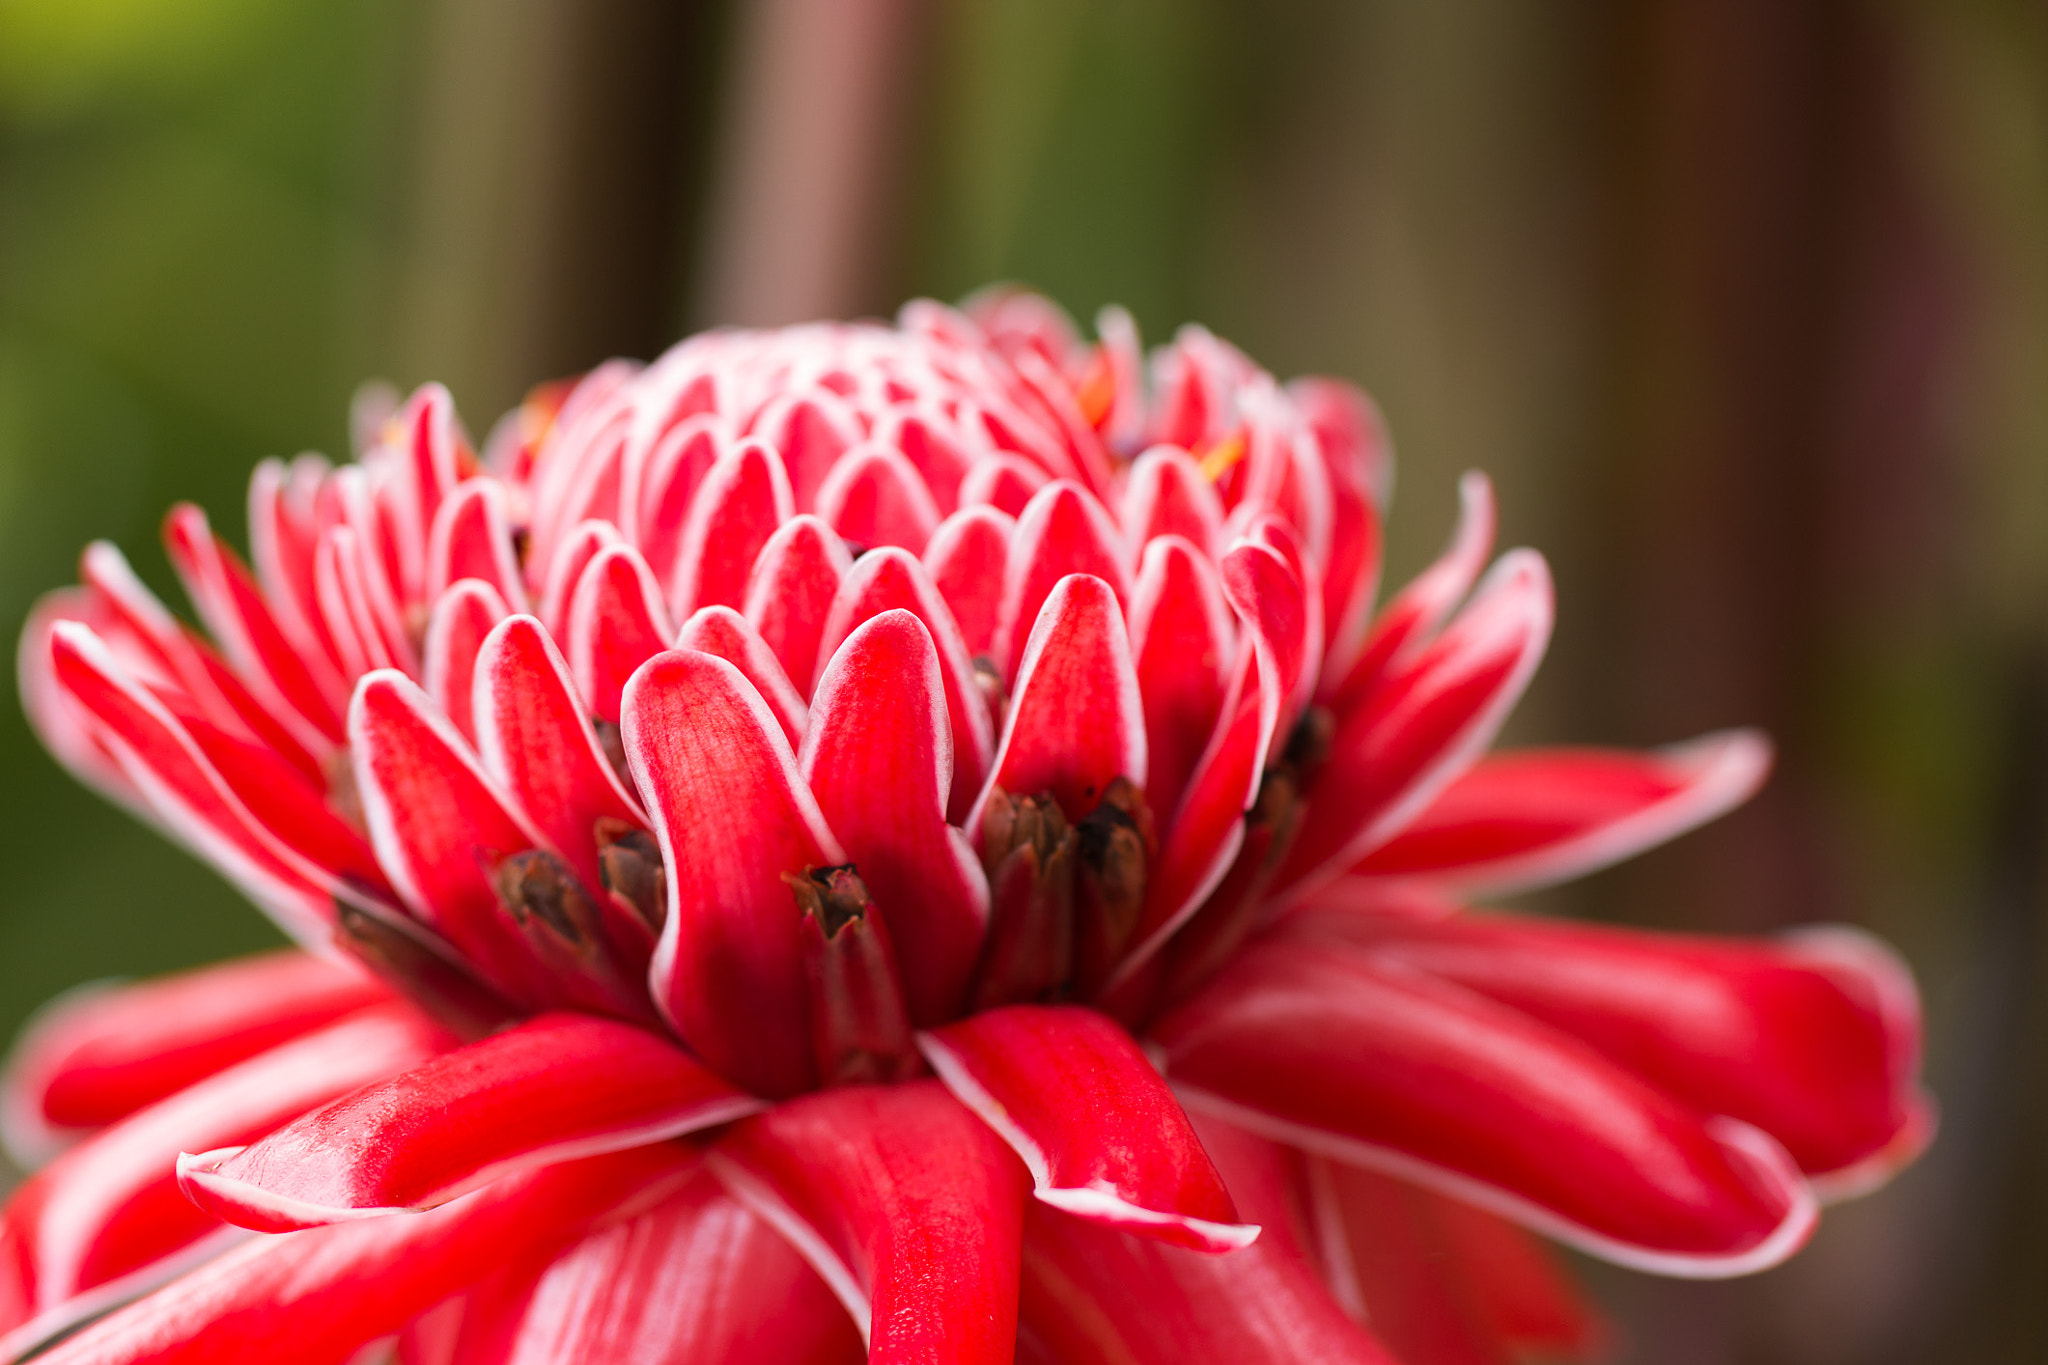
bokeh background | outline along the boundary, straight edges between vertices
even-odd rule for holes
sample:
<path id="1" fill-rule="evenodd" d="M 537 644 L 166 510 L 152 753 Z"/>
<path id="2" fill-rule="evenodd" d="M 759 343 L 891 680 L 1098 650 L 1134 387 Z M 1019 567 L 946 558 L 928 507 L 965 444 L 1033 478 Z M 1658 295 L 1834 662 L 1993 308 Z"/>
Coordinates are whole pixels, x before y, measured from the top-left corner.
<path id="1" fill-rule="evenodd" d="M 1921 973 L 1945 1129 L 1931 1157 L 1880 1196 L 1833 1213 L 1805 1257 L 1754 1280 L 1699 1286 L 1589 1268 L 1638 1362 L 2018 1362 L 2048 1359 L 2048 377 L 2048 9 L 2036 0 L 1264 0 L 37 0 L 0 0 L 0 632 L 12 639 L 34 595 L 69 578 L 83 542 L 109 536 L 168 594 L 156 519 L 181 496 L 238 527 L 246 471 L 262 455 L 345 448 L 347 398 L 359 379 L 447 380 L 476 432 L 532 384 L 618 354 L 648 356 L 691 326 L 885 311 L 915 292 L 951 297 L 996 277 L 1033 282 L 1083 317 L 1121 300 L 1155 339 L 1200 318 L 1281 373 L 1328 371 L 1368 385 L 1391 419 L 1401 457 L 1391 556 L 1397 576 L 1421 564 L 1449 529 L 1457 472 L 1484 466 L 1501 485 L 1506 539 L 1541 546 L 1558 570 L 1562 622 L 1514 738 L 1654 743 L 1737 722 L 1767 725 L 1782 746 L 1778 776 L 1754 806 L 1674 847 L 1544 900 L 1540 908 L 1667 926 L 1757 932 L 1819 918 L 1861 922 L 1899 943 Z M 63 778 L 7 707 L 0 728 L 0 1037 L 45 996 L 80 979 L 169 969 L 275 940 L 222 882 Z"/>

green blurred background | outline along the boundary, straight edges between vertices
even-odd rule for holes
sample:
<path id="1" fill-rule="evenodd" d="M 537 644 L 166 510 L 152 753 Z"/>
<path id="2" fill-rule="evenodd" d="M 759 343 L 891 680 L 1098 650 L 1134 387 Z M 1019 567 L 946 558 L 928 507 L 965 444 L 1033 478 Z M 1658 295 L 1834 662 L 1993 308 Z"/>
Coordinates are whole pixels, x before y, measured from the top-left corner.
<path id="1" fill-rule="evenodd" d="M 1392 565 L 1411 572 L 1447 533 L 1457 472 L 1484 466 L 1501 485 L 1506 539 L 1541 546 L 1559 572 L 1561 626 L 1514 737 L 1644 743 L 1759 722 L 1781 741 L 1780 773 L 1753 807 L 1673 848 L 1543 900 L 1542 908 L 1670 926 L 1757 931 L 1822 917 L 1863 922 L 1901 945 L 1921 973 L 1946 1129 L 1932 1156 L 1881 1196 L 1833 1213 L 1807 1256 L 1754 1281 L 1692 1286 L 1590 1269 L 1642 1362 L 2023 1362 L 2048 1358 L 2048 944 L 2048 7 L 2009 0 L 1436 0 L 1187 0 L 755 0 L 752 4 L 579 0 L 0 0 L 0 627 L 11 639 L 35 595 L 70 578 L 82 543 L 110 536 L 168 593 L 155 522 L 176 497 L 237 528 L 247 469 L 264 454 L 345 449 L 347 398 L 361 378 L 447 379 L 477 433 L 529 385 L 617 354 L 648 355 L 692 325 L 882 311 L 912 292 L 951 297 L 995 277 L 1032 281 L 1082 317 L 1122 300 L 1154 339 L 1199 318 L 1283 374 L 1320 370 L 1363 381 L 1385 406 L 1402 455 Z M 10 707 L 0 719 L 0 1035 L 46 995 L 84 978 L 165 970 L 275 940 L 217 879 L 60 775 Z"/>

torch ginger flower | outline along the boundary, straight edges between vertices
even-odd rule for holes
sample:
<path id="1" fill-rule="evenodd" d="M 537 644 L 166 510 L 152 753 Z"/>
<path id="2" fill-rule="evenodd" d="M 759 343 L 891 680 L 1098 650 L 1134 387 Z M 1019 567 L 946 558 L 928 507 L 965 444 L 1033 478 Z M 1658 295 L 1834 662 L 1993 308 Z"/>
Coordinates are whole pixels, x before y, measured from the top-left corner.
<path id="1" fill-rule="evenodd" d="M 213 862 L 301 948 L 56 1003 L 18 1044 L 3 1099 L 10 1144 L 42 1165 L 0 1224 L 0 1324 L 9 1358 L 124 1300 L 44 1360 L 339 1360 L 388 1337 L 403 1361 L 845 1361 L 1125 1360 L 1366 1361 L 1433 1361 L 1588 1348 L 1596 1324 L 1525 1230 L 1652 1272 L 1719 1277 L 1775 1265 L 1809 1236 L 1819 1198 L 1871 1188 L 1927 1141 L 1913 982 L 1884 947 L 1843 928 L 1760 942 L 1710 941 L 1462 909 L 1471 900 L 1574 877 L 1680 833 L 1747 798 L 1769 763 L 1760 737 L 1732 731 L 1659 752 L 1486 751 L 1547 643 L 1552 585 L 1534 552 L 1492 556 L 1492 493 L 1473 475 L 1446 555 L 1374 609 L 1390 454 L 1368 401 L 1332 380 L 1281 383 L 1197 328 L 1146 358 L 1127 316 L 1110 310 L 1091 345 L 1036 296 L 993 291 L 959 310 L 913 302 L 896 323 L 713 332 L 536 395 L 473 453 L 439 387 L 372 421 L 358 462 L 265 461 L 252 480 L 247 564 L 188 505 L 172 511 L 165 541 L 207 635 L 182 626 L 105 543 L 32 616 L 19 663 L 26 706 L 46 744 L 79 776 Z"/>

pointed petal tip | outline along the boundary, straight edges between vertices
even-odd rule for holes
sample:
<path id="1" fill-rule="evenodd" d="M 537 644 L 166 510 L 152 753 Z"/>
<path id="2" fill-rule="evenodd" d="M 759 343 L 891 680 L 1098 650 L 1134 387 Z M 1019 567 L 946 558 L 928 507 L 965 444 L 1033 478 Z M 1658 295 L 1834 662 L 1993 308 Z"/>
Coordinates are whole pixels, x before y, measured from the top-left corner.
<path id="1" fill-rule="evenodd" d="M 247 1149 L 239 1144 L 202 1153 L 180 1153 L 175 1166 L 179 1188 L 192 1203 L 225 1223 L 259 1232 L 277 1233 L 301 1230 L 335 1223 L 417 1211 L 404 1208 L 353 1208 L 321 1204 L 264 1189 L 260 1185 L 221 1173 L 221 1166 Z"/>
<path id="2" fill-rule="evenodd" d="M 1076 1216 L 1187 1249 L 1212 1254 L 1228 1253 L 1248 1246 L 1257 1240 L 1263 1229 L 1259 1224 L 1218 1222 L 1151 1209 L 1130 1202 L 1103 1183 L 1077 1187 L 1044 1186 L 1034 1190 L 1035 1197 L 1047 1205 Z"/>

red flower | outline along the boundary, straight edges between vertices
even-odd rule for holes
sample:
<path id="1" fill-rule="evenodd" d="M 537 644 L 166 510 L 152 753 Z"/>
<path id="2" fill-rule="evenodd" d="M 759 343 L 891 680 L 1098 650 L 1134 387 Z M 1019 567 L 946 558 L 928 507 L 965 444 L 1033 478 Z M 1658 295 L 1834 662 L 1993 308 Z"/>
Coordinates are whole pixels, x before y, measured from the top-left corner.
<path id="1" fill-rule="evenodd" d="M 1531 551 L 1490 556 L 1492 494 L 1475 475 L 1448 554 L 1374 612 L 1388 451 L 1368 401 L 1330 380 L 1282 385 L 1199 328 L 1144 360 L 1121 313 L 1088 346 L 1039 298 L 996 292 L 967 310 L 912 303 L 898 322 L 696 336 L 644 369 L 615 362 L 527 404 L 473 456 L 437 387 L 377 423 L 357 464 L 265 462 L 251 483 L 251 568 L 182 506 L 166 542 L 212 643 L 177 623 L 103 543 L 32 618 L 20 656 L 25 702 L 48 745 L 82 777 L 210 859 L 306 948 L 59 1002 L 19 1045 L 4 1098 L 10 1142 L 50 1161 L 17 1192 L 0 1227 L 0 1325 L 9 1353 L 152 1288 L 50 1352 L 48 1362 L 336 1360 L 396 1332 L 406 1361 L 844 1360 L 929 1361 L 1382 1361 L 1361 1315 L 1417 1362 L 1586 1348 L 1595 1323 L 1517 1223 L 1625 1264 L 1681 1275 L 1731 1275 L 1775 1264 L 1809 1235 L 1817 1196 L 1870 1187 L 1926 1142 L 1913 983 L 1885 949 L 1845 929 L 1731 944 L 1460 910 L 1462 899 L 1573 877 L 1679 833 L 1746 798 L 1768 765 L 1763 740 L 1737 731 L 1658 753 L 1484 752 L 1541 657 L 1551 619 L 1548 571 Z"/>

